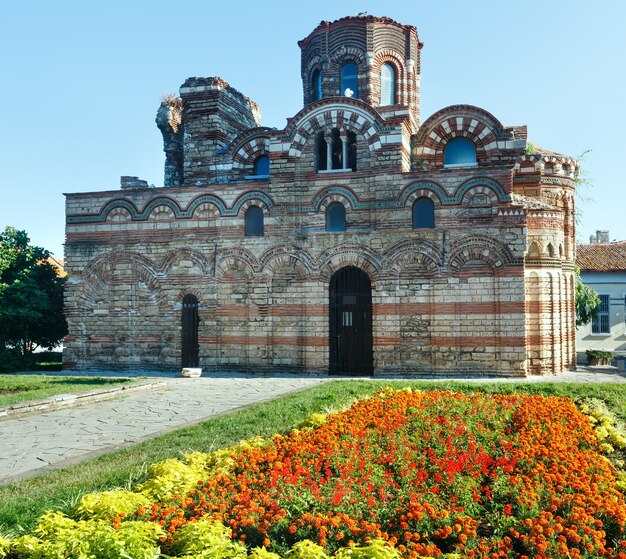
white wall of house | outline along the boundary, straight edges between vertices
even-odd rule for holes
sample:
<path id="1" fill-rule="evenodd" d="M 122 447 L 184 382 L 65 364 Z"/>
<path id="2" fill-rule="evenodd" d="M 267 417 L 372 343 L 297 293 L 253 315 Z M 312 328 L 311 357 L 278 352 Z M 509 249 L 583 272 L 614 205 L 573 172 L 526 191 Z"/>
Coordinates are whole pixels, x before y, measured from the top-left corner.
<path id="1" fill-rule="evenodd" d="M 626 354 L 626 272 L 589 272 L 581 271 L 581 277 L 584 284 L 596 290 L 605 300 L 603 311 L 608 311 L 608 317 L 606 312 L 602 312 L 594 322 L 587 325 L 578 327 L 576 333 L 576 349 L 579 354 L 589 349 L 598 350 L 607 350 Z M 606 304 L 608 300 L 608 310 Z"/>

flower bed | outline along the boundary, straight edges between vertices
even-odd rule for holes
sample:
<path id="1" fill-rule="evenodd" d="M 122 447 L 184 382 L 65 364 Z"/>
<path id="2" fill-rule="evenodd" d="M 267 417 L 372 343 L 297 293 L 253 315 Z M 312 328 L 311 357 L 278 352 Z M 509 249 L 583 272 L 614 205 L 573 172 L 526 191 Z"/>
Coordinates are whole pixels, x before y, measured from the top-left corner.
<path id="1" fill-rule="evenodd" d="M 90 539 L 85 527 L 91 522 L 113 542 L 118 531 L 126 530 L 125 538 L 136 542 L 150 534 L 155 538 L 144 556 L 137 550 L 132 557 L 149 557 L 159 543 L 163 554 L 188 557 L 275 557 L 323 557 L 336 553 L 341 557 L 473 557 L 611 557 L 626 559 L 626 502 L 616 483 L 616 470 L 600 452 L 599 443 L 589 419 L 579 412 L 571 400 L 521 395 L 484 395 L 387 389 L 339 414 L 313 417 L 310 424 L 267 441 L 256 439 L 213 454 L 193 453 L 181 461 L 168 461 L 151 467 L 150 478 L 133 493 L 120 491 L 85 497 L 77 510 L 78 520 L 48 516 L 44 522 L 80 526 L 82 545 Z M 52 540 L 32 538 L 12 547 L 23 556 L 64 557 L 35 552 Z M 133 540 L 128 534 L 142 524 L 149 527 Z"/>

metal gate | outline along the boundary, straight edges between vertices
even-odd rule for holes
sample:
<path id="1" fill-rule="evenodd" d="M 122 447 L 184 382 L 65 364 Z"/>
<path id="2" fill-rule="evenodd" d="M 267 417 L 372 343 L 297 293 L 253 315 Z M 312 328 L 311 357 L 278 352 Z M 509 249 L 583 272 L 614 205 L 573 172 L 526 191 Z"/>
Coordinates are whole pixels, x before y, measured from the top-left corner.
<path id="1" fill-rule="evenodd" d="M 199 361 L 198 326 L 199 322 L 198 313 L 198 303 L 197 298 L 193 295 L 185 295 L 182 302 L 182 326 L 181 341 L 182 367 L 198 367 Z"/>
<path id="2" fill-rule="evenodd" d="M 373 370 L 372 328 L 372 308 L 371 285 L 369 278 L 366 273 L 355 267 L 346 267 L 337 271 L 331 278 L 329 291 L 330 347 L 330 374 L 370 375 Z"/>

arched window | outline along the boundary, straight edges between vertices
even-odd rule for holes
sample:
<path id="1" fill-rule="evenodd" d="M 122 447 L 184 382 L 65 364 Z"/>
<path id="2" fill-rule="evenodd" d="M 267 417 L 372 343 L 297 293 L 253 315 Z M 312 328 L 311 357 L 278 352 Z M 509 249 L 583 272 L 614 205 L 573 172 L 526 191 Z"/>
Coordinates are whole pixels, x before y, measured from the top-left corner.
<path id="1" fill-rule="evenodd" d="M 316 141 L 317 159 L 317 167 L 318 171 L 324 170 L 328 170 L 328 146 L 324 136 L 324 132 L 320 131 L 317 135 Z"/>
<path id="2" fill-rule="evenodd" d="M 422 229 L 435 228 L 434 203 L 428 197 L 419 197 L 414 203 L 412 209 L 412 221 L 413 229 Z"/>
<path id="3" fill-rule="evenodd" d="M 343 96 L 357 99 L 358 97 L 357 69 L 357 65 L 353 63 L 347 63 L 342 66 L 341 71 L 341 95 Z"/>
<path id="4" fill-rule="evenodd" d="M 349 131 L 347 134 L 347 140 L 348 144 L 347 151 L 348 151 L 347 156 L 347 168 L 353 171 L 357 171 L 357 152 L 356 133 Z"/>
<path id="5" fill-rule="evenodd" d="M 340 132 L 338 128 L 334 128 L 331 133 L 332 143 L 332 152 L 331 150 L 332 158 L 332 169 L 340 169 L 344 168 L 343 161 L 343 143 L 341 137 Z"/>
<path id="6" fill-rule="evenodd" d="M 270 158 L 266 155 L 261 155 L 255 160 L 254 165 L 254 175 L 259 176 L 269 176 L 270 172 Z"/>
<path id="7" fill-rule="evenodd" d="M 547 248 L 548 255 L 550 258 L 554 258 L 555 256 L 555 251 L 553 246 L 552 243 L 548 243 Z"/>
<path id="8" fill-rule="evenodd" d="M 322 98 L 322 76 L 319 70 L 316 69 L 312 75 L 312 89 L 314 96 L 314 100 L 318 100 Z"/>
<path id="9" fill-rule="evenodd" d="M 381 99 L 380 104 L 382 106 L 395 104 L 396 100 L 396 74 L 395 69 L 391 63 L 384 63 L 381 68 Z"/>
<path id="10" fill-rule="evenodd" d="M 470 166 L 477 165 L 476 148 L 473 142 L 465 138 L 456 138 L 447 143 L 444 152 L 444 165 L 449 166 Z"/>
<path id="11" fill-rule="evenodd" d="M 334 202 L 327 208 L 326 215 L 326 231 L 331 232 L 342 232 L 346 230 L 346 219 L 344 206 L 338 202 Z"/>
<path id="12" fill-rule="evenodd" d="M 252 206 L 246 211 L 245 218 L 245 236 L 264 236 L 264 217 L 262 209 L 258 206 Z"/>

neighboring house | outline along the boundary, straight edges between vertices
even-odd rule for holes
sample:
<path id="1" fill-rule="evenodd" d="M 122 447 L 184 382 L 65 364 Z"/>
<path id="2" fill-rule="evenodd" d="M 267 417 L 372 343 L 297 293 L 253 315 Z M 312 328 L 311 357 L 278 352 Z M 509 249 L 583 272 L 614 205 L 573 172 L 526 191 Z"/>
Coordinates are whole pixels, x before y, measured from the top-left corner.
<path id="1" fill-rule="evenodd" d="M 56 270 L 59 277 L 63 277 L 67 276 L 67 272 L 65 270 L 65 266 L 64 259 L 58 257 L 54 255 L 49 255 L 48 262 L 53 265 Z"/>
<path id="2" fill-rule="evenodd" d="M 136 177 L 122 177 L 121 189 L 66 195 L 66 312 L 69 328 L 64 355 L 64 368 L 174 369 L 198 366 L 212 370 L 278 371 L 353 374 L 442 373 L 555 374 L 575 364 L 574 329 L 574 204 L 577 163 L 569 157 L 537 148 L 527 141 L 526 126 L 506 126 L 486 110 L 470 105 L 445 106 L 422 122 L 420 112 L 421 44 L 415 27 L 368 15 L 321 22 L 300 44 L 304 107 L 280 130 L 260 126 L 260 106 L 217 77 L 187 79 L 176 96 L 165 99 L 156 114 L 166 153 L 164 188 L 153 188 Z M 257 38 L 248 38 L 251 48 L 263 49 Z M 462 99 L 464 86 L 459 82 L 456 95 Z M 489 36 L 488 23 L 478 34 Z"/>
<path id="3" fill-rule="evenodd" d="M 601 300 L 601 305 L 597 316 L 590 324 L 578 327 L 576 335 L 577 352 L 582 355 L 587 349 L 606 350 L 626 353 L 626 241 L 609 242 L 608 231 L 598 231 L 596 235 L 591 237 L 590 244 L 578 245 L 576 262 L 580 269 L 583 283 L 597 291 Z"/>

